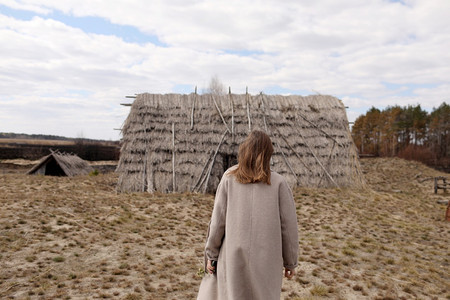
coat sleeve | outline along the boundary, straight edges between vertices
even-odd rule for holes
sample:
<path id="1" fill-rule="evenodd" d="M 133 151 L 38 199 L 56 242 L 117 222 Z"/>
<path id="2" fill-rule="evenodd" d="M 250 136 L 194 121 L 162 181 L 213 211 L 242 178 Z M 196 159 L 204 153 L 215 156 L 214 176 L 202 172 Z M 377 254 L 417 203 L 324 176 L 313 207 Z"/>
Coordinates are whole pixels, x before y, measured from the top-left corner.
<path id="1" fill-rule="evenodd" d="M 211 220 L 209 226 L 206 244 L 205 249 L 205 255 L 207 259 L 212 260 L 217 260 L 219 255 L 220 248 L 225 234 L 225 226 L 227 202 L 227 183 L 224 175 L 219 185 L 216 193 L 212 215 Z"/>
<path id="2" fill-rule="evenodd" d="M 285 268 L 291 269 L 295 268 L 298 264 L 298 250 L 299 246 L 298 233 L 297 217 L 295 204 L 291 190 L 288 185 L 286 181 L 283 180 L 280 186 L 279 192 L 280 218 L 281 222 L 282 242 L 282 249 L 283 263 Z"/>

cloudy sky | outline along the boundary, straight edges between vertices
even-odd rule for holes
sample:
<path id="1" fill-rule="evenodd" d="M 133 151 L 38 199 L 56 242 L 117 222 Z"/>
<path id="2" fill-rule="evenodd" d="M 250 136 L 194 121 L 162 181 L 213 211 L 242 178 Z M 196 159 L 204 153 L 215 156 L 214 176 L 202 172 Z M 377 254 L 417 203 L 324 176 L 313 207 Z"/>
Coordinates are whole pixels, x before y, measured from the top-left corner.
<path id="1" fill-rule="evenodd" d="M 226 0 L 103 0 L 0 0 L 0 132 L 58 135 L 113 140 L 120 139 L 119 129 L 130 109 L 118 104 L 131 101 L 124 96 L 142 92 L 161 93 L 191 93 L 197 85 L 199 92 L 206 89 L 211 78 L 216 75 L 234 93 L 244 93 L 247 85 L 250 93 L 310 95 L 317 93 L 333 95 L 343 100 L 348 109 L 348 119 L 352 121 L 372 106 L 382 109 L 389 105 L 419 105 L 428 110 L 450 100 L 450 0 Z"/>

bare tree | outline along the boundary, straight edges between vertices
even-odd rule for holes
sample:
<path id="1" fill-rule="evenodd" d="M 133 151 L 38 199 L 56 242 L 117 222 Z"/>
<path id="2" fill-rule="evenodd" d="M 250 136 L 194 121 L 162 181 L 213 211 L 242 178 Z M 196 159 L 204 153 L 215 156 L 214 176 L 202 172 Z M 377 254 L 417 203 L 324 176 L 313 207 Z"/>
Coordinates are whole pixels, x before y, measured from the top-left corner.
<path id="1" fill-rule="evenodd" d="M 211 79 L 208 88 L 206 89 L 206 93 L 208 93 L 216 95 L 224 95 L 226 92 L 226 88 L 224 84 L 222 83 L 217 75 L 214 75 Z"/>

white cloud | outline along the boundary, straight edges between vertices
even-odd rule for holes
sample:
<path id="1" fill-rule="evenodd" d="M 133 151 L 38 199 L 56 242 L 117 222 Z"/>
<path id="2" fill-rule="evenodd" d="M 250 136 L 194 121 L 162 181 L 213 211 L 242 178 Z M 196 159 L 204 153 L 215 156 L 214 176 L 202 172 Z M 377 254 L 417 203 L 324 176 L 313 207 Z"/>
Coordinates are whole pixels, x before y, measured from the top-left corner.
<path id="1" fill-rule="evenodd" d="M 51 10 L 46 8 L 41 5 L 43 4 L 35 4 L 34 5 L 32 1 L 25 1 L 5 0 L 0 0 L 0 4 L 15 9 L 30 11 L 41 14 L 46 14 L 50 13 Z"/>
<path id="2" fill-rule="evenodd" d="M 450 95 L 449 93 L 450 89 L 450 85 L 449 83 L 443 84 L 433 88 L 420 88 L 415 90 L 414 92 L 417 96 L 417 103 L 419 103 L 423 106 L 428 108 L 437 107 L 444 102 L 450 105 Z"/>
<path id="3" fill-rule="evenodd" d="M 245 92 L 246 85 L 253 94 L 275 86 L 294 91 L 305 90 L 338 96 L 355 111 L 349 110 L 349 118 L 369 106 L 405 105 L 418 103 L 432 107 L 448 100 L 450 64 L 450 34 L 446 28 L 450 28 L 450 0 L 404 0 L 405 4 L 383 0 L 303 1 L 205 1 L 197 0 L 159 1 L 119 0 L 115 1 L 47 0 L 0 0 L 0 4 L 15 9 L 28 10 L 40 15 L 26 21 L 0 14 L 0 41 L 4 41 L 0 50 L 0 102 L 9 106 L 9 112 L 0 111 L 0 118 L 9 118 L 8 126 L 14 127 L 11 117 L 17 109 L 49 106 L 41 111 L 41 116 L 50 111 L 56 116 L 40 122 L 48 130 L 55 128 L 59 115 L 67 117 L 67 128 L 78 120 L 97 128 L 97 133 L 90 136 L 92 130 L 82 129 L 86 137 L 99 137 L 116 134 L 111 128 L 120 126 L 127 111 L 118 105 L 126 95 L 142 92 L 168 93 L 180 85 L 204 88 L 212 76 L 217 74 L 226 86 L 231 86 L 233 92 Z M 156 36 L 164 45 L 128 43 L 118 36 L 89 33 L 57 20 L 54 11 L 74 17 L 101 17 L 115 24 L 132 26 L 147 34 Z M 18 113 L 16 125 L 26 123 L 27 116 Z M 71 106 L 75 107 L 73 114 L 77 116 L 72 120 L 65 110 Z M 105 125 L 104 129 L 94 125 L 95 120 Z"/>

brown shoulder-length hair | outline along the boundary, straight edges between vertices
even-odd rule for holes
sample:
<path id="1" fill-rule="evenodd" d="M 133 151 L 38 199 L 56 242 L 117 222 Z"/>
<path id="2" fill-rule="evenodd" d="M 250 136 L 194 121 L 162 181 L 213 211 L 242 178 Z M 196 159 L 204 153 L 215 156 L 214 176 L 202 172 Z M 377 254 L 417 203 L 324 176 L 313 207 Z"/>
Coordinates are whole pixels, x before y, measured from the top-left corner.
<path id="1" fill-rule="evenodd" d="M 238 164 L 237 168 L 232 170 L 229 174 L 234 175 L 238 182 L 245 184 L 250 183 L 263 182 L 270 185 L 270 160 L 274 150 L 269 136 L 262 131 L 254 130 L 250 134 L 239 147 L 238 156 Z"/>

